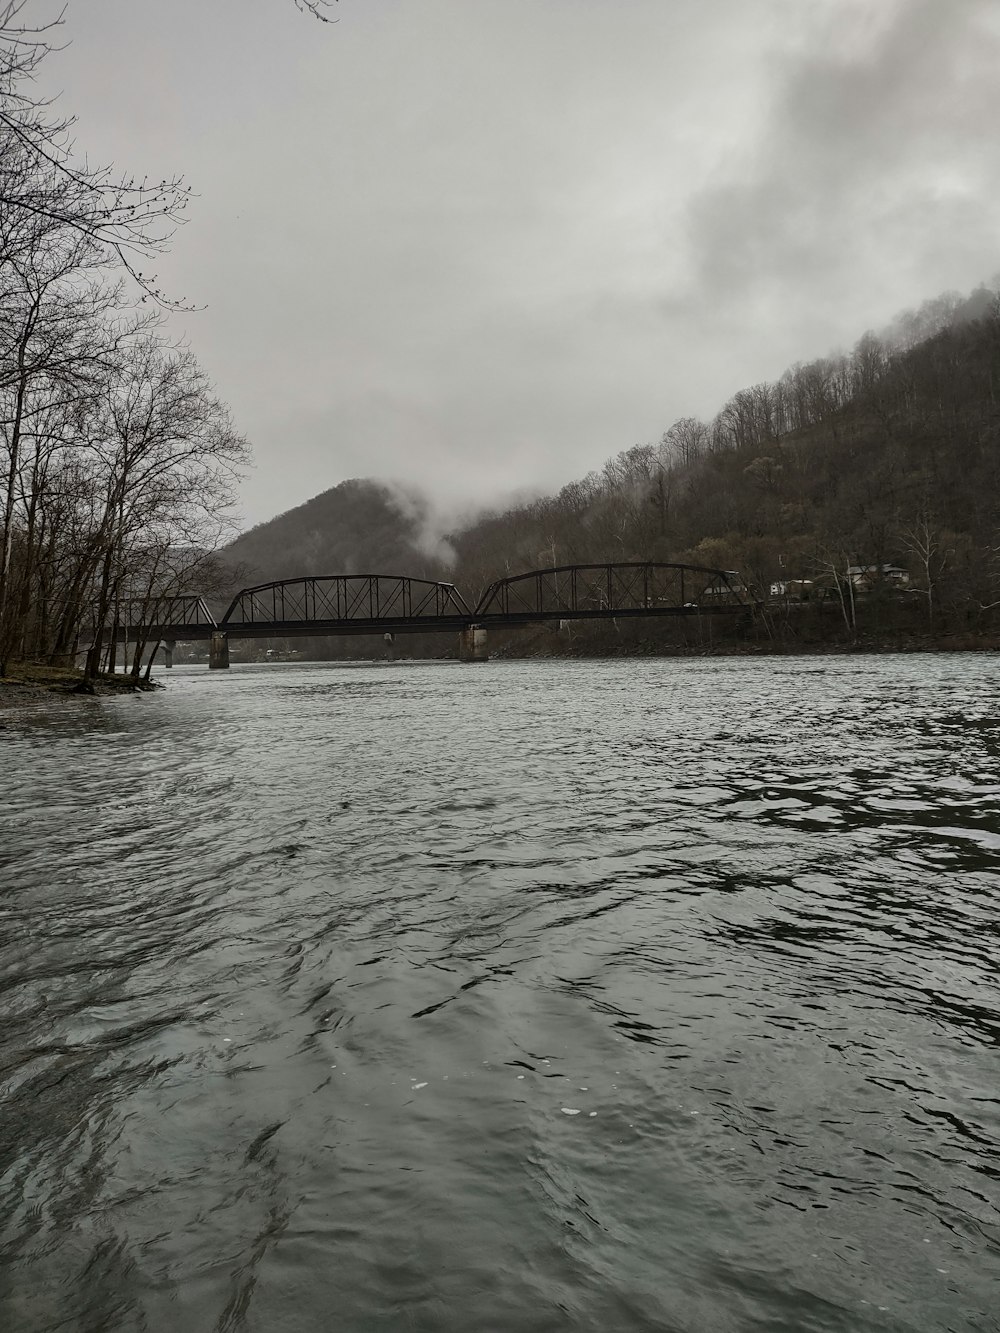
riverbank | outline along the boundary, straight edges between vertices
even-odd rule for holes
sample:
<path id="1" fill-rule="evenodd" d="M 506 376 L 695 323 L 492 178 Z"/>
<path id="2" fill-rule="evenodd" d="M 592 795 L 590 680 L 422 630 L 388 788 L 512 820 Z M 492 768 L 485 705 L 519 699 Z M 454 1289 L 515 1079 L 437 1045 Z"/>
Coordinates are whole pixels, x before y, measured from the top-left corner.
<path id="1" fill-rule="evenodd" d="M 539 626 L 490 634 L 490 656 L 497 659 L 691 657 L 843 656 L 848 655 L 981 652 L 1000 651 L 1000 634 L 963 629 L 951 632 L 918 632 L 911 628 L 889 629 L 875 626 L 858 632 L 854 637 L 790 633 L 787 626 L 779 626 L 770 634 L 759 624 L 750 632 L 707 621 L 701 623 L 633 621 L 582 624 L 578 622 L 558 630 L 553 626 Z"/>
<path id="2" fill-rule="evenodd" d="M 7 674 L 0 678 L 0 708 L 19 706 L 31 701 L 54 696 L 68 700 L 152 691 L 164 688 L 158 682 L 141 680 L 137 682 L 128 676 L 101 674 L 85 691 L 83 671 L 75 668 L 60 668 L 41 664 L 24 662 L 9 664 Z"/>

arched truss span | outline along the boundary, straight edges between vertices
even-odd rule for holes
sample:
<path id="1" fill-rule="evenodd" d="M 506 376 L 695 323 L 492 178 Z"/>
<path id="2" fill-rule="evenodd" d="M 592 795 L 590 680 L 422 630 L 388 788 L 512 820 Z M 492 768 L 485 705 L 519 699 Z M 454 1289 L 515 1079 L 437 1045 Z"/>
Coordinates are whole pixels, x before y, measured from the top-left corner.
<path id="1" fill-rule="evenodd" d="M 220 623 L 220 630 L 239 626 L 266 625 L 271 632 L 280 633 L 283 627 L 299 629 L 304 625 L 315 625 L 317 635 L 339 626 L 354 626 L 370 622 L 380 627 L 397 623 L 410 623 L 424 619 L 467 619 L 472 613 L 454 585 L 397 575 L 353 574 L 294 578 L 245 588 L 236 595 Z"/>
<path id="2" fill-rule="evenodd" d="M 613 562 L 601 564 L 570 565 L 537 570 L 499 580 L 486 589 L 474 613 L 478 621 L 500 616 L 509 619 L 577 619 L 658 614 L 687 614 L 748 606 L 749 599 L 736 573 L 685 564 L 644 562 Z"/>

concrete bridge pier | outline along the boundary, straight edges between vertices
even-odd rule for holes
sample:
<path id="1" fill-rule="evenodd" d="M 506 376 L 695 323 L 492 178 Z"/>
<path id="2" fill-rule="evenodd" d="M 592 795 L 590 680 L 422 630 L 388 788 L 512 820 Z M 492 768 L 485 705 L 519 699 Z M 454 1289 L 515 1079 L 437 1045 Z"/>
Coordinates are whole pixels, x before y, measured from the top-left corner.
<path id="1" fill-rule="evenodd" d="M 173 668 L 173 653 L 176 646 L 175 641 L 164 641 L 163 648 L 165 660 L 165 668 Z"/>
<path id="2" fill-rule="evenodd" d="M 459 634 L 459 659 L 464 662 L 488 662 L 487 629 L 477 626 L 470 626 L 461 630 Z"/>
<path id="3" fill-rule="evenodd" d="M 228 636 L 224 632 L 216 631 L 211 636 L 209 654 L 209 669 L 229 669 L 230 663 Z"/>

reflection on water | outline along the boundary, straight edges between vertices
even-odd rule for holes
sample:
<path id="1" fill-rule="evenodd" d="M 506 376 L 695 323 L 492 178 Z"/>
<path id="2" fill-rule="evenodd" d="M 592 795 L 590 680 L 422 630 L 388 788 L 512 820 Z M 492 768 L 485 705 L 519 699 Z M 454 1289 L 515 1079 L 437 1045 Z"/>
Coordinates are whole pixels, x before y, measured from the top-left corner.
<path id="1" fill-rule="evenodd" d="M 425 664 L 173 671 L 166 694 L 0 714 L 0 1087 L 0 1326 L 14 1330 L 531 1330 L 988 1330 L 1000 1308 L 1000 725 L 996 659 L 972 658 Z"/>

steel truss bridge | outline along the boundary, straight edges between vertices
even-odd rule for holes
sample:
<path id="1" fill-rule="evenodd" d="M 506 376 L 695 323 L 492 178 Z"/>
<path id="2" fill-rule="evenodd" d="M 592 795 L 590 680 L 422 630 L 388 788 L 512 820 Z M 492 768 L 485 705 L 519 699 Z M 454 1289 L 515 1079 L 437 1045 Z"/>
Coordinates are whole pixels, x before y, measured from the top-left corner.
<path id="1" fill-rule="evenodd" d="M 752 605 L 738 577 L 730 571 L 687 565 L 613 560 L 611 564 L 563 565 L 496 580 L 472 608 L 454 585 L 400 575 L 334 575 L 284 579 L 239 591 L 218 621 L 202 596 L 194 594 L 121 602 L 113 632 L 119 640 L 165 644 L 169 666 L 176 641 L 210 641 L 209 666 L 229 667 L 229 640 L 411 633 L 460 632 L 460 656 L 469 661 L 485 661 L 485 631 L 548 621 L 615 620 L 621 617 L 730 615 L 751 612 Z"/>
<path id="2" fill-rule="evenodd" d="M 119 631 L 134 639 L 173 641 L 211 640 L 220 634 L 229 639 L 436 632 L 509 627 L 537 622 L 740 613 L 751 610 L 751 600 L 733 572 L 689 565 L 646 562 L 615 562 L 540 569 L 498 580 L 490 585 L 472 608 L 454 585 L 397 575 L 369 574 L 299 577 L 241 589 L 218 622 L 202 597 L 194 594 L 127 603 L 119 612 Z"/>

